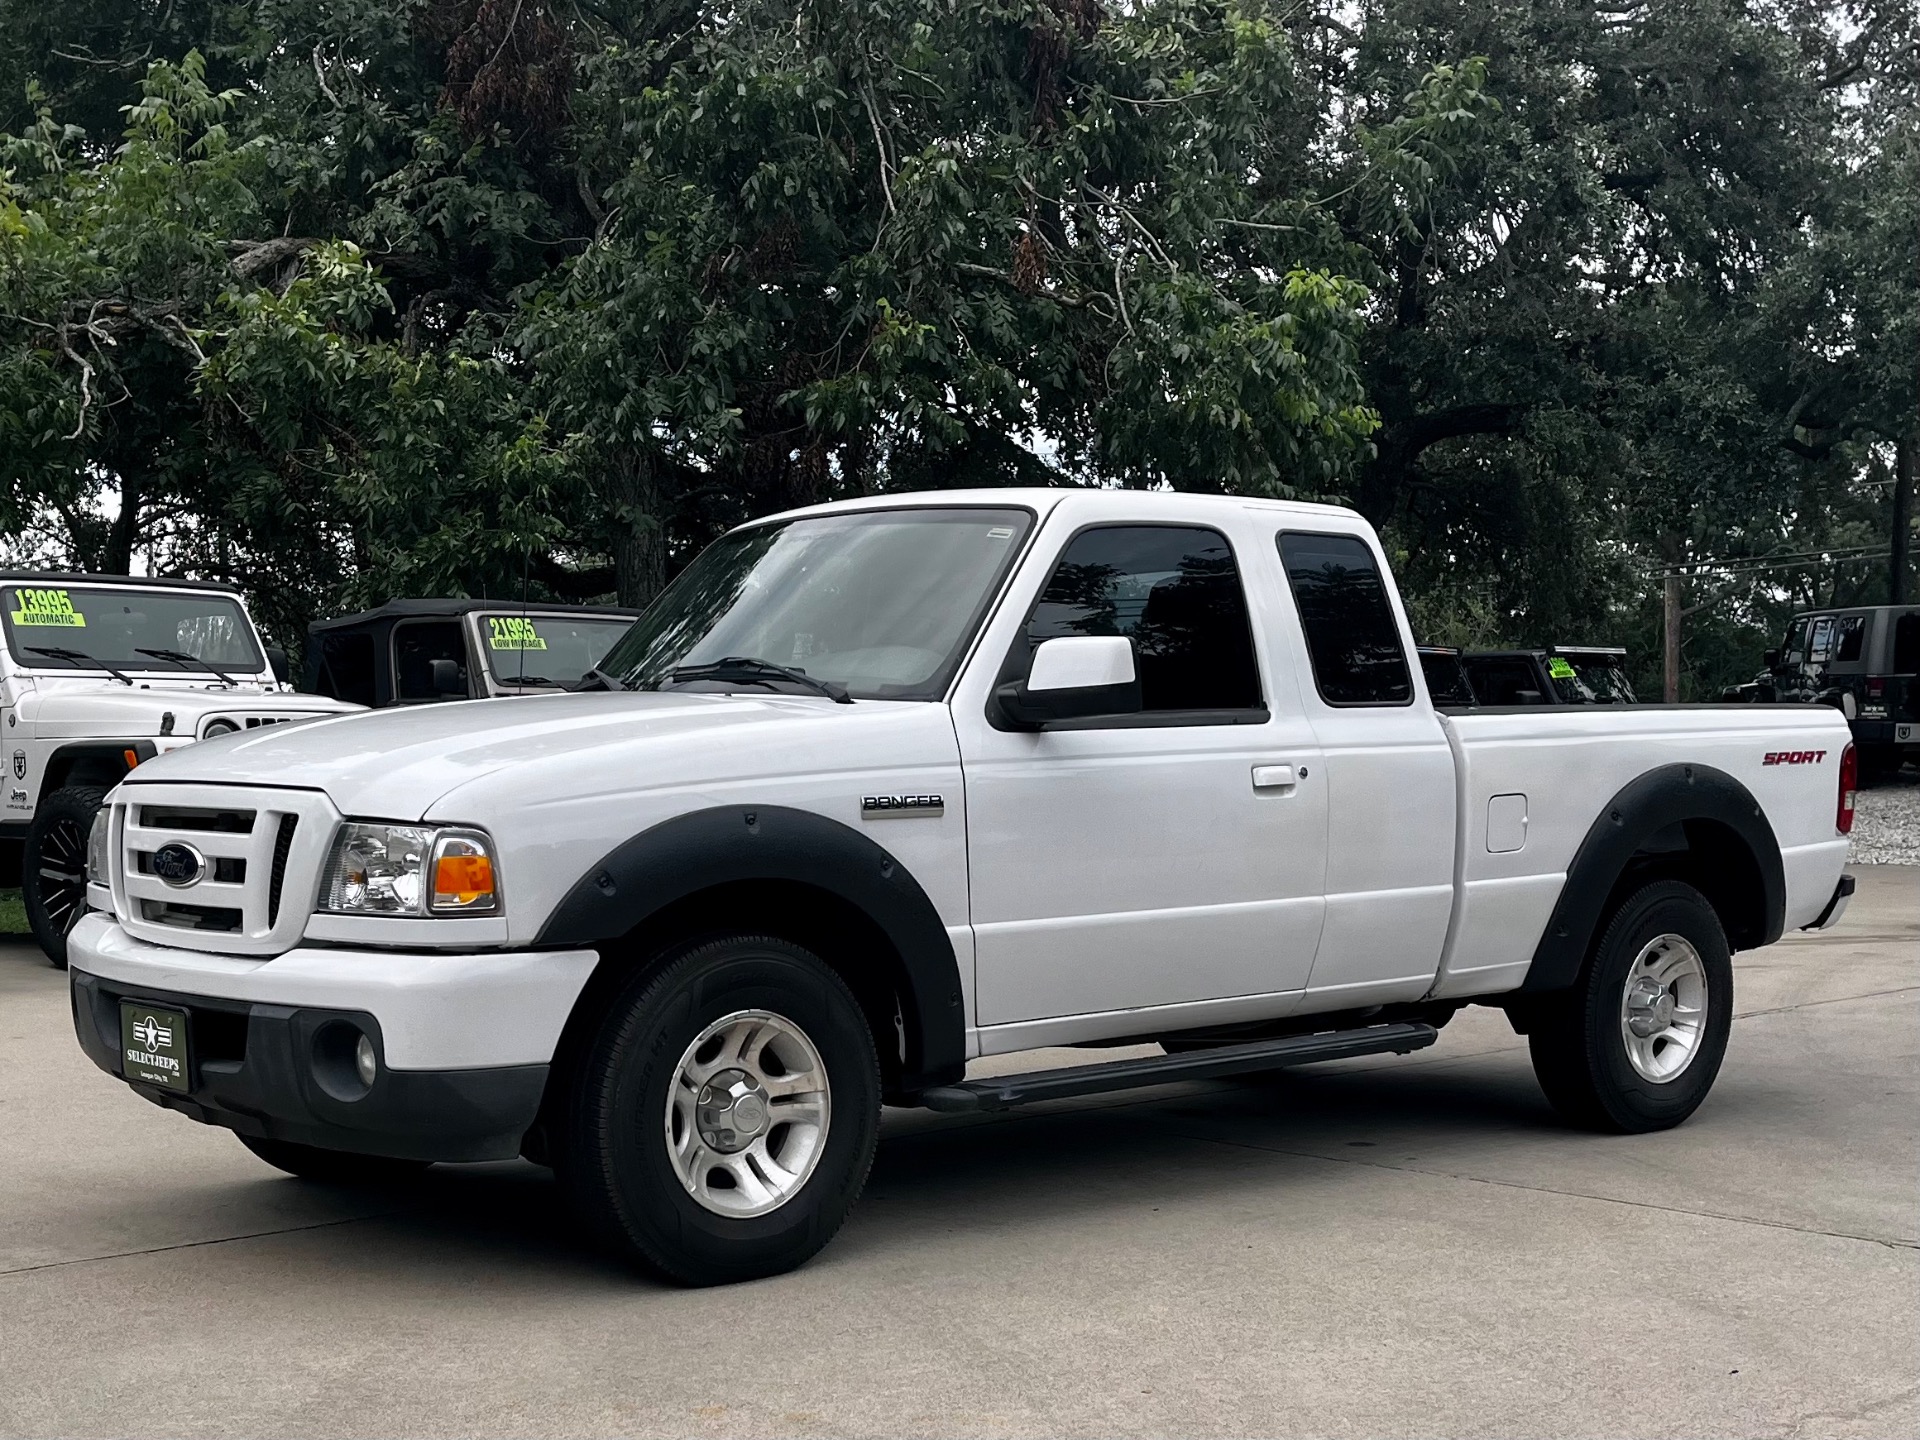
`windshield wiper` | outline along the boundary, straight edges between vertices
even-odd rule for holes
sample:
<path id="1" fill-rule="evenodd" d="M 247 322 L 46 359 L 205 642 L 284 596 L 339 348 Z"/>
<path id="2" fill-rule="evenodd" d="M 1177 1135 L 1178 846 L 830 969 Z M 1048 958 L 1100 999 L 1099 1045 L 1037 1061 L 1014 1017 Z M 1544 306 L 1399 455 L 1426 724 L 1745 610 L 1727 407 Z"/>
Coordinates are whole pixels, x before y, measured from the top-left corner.
<path id="1" fill-rule="evenodd" d="M 620 677 L 611 674 L 597 667 L 589 667 L 582 675 L 580 681 L 571 687 L 575 692 L 583 692 L 595 689 L 614 691 L 630 690 L 636 688 Z"/>
<path id="2" fill-rule="evenodd" d="M 850 704 L 854 701 L 843 685 L 810 676 L 803 670 L 752 657 L 731 656 L 711 663 L 675 668 L 669 675 L 670 682 L 731 679 L 766 684 L 778 680 L 785 680 L 842 704 Z"/>
<path id="3" fill-rule="evenodd" d="M 196 664 L 216 675 L 230 687 L 237 687 L 237 682 L 231 674 L 207 661 L 189 653 L 174 649 L 135 647 L 135 652 L 178 664 Z"/>
<path id="4" fill-rule="evenodd" d="M 71 664 L 84 664 L 100 668 L 131 688 L 134 682 L 118 669 L 85 653 L 66 647 L 29 647 L 24 648 L 29 653 L 39 654 L 66 661 Z"/>
<path id="5" fill-rule="evenodd" d="M 523 675 L 501 677 L 501 683 L 515 685 L 550 685 L 555 683 L 546 677 Z"/>

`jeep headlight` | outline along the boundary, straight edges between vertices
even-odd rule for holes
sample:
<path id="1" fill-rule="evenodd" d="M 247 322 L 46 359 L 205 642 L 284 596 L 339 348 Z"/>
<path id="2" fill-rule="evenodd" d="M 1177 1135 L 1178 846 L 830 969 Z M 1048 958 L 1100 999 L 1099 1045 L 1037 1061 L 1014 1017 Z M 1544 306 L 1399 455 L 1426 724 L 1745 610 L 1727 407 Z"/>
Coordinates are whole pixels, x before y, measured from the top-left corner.
<path id="1" fill-rule="evenodd" d="M 86 876 L 88 883 L 106 886 L 110 885 L 109 862 L 110 858 L 111 806 L 102 806 L 96 813 L 89 832 L 86 853 Z"/>
<path id="2" fill-rule="evenodd" d="M 496 913 L 500 903 L 498 880 L 488 837 L 476 830 L 412 825 L 348 822 L 339 827 L 325 871 L 319 908 L 330 913 L 399 916 L 429 916 Z"/>

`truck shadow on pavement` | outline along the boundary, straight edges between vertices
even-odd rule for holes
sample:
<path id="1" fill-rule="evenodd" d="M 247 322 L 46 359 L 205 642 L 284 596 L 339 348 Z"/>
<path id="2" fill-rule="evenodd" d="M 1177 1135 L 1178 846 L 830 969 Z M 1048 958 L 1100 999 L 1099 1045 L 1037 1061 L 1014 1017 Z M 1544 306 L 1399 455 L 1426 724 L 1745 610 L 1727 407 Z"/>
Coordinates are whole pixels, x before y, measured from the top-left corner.
<path id="1" fill-rule="evenodd" d="M 938 1117 L 918 1111 L 889 1111 L 869 1184 L 844 1231 L 809 1268 L 894 1258 L 937 1236 L 1003 1240 L 1009 1231 L 1108 1223 L 1161 1203 L 1241 1209 L 1254 1196 L 1283 1208 L 1294 1190 L 1324 1193 L 1331 1164 L 1399 1163 L 1415 1148 L 1429 1157 L 1461 1144 L 1479 1151 L 1491 1143 L 1550 1144 L 1568 1136 L 1544 1103 L 1524 1063 L 1483 1056 L 1472 1071 L 1397 1073 L 1390 1067 L 1318 1076 L 1298 1074 L 1178 1086 L 984 1117 Z M 379 1196 L 393 1208 L 369 1219 L 379 1234 L 352 1241 L 318 1228 L 314 1245 L 359 1251 L 361 1260 L 329 1253 L 325 1264 L 378 1267 L 392 1284 L 397 1272 L 412 1271 L 427 1290 L 437 1287 L 433 1272 L 482 1262 L 499 1282 L 544 1285 L 557 1278 L 624 1289 L 648 1279 L 601 1254 L 575 1224 L 549 1171 L 525 1163 L 435 1167 L 416 1183 Z"/>

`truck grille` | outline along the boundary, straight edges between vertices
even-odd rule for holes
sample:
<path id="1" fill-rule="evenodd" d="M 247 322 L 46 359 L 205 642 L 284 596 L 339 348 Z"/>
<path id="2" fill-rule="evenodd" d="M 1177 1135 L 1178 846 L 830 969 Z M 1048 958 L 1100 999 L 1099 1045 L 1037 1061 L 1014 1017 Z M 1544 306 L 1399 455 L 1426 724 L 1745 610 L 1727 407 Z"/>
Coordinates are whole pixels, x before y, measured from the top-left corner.
<path id="1" fill-rule="evenodd" d="M 297 943 L 311 911 L 326 848 L 339 817 L 327 798 L 318 792 L 235 786 L 140 782 L 129 780 L 117 794 L 110 823 L 115 862 L 111 879 L 116 911 L 130 933 L 153 942 L 242 955 L 280 953 Z"/>

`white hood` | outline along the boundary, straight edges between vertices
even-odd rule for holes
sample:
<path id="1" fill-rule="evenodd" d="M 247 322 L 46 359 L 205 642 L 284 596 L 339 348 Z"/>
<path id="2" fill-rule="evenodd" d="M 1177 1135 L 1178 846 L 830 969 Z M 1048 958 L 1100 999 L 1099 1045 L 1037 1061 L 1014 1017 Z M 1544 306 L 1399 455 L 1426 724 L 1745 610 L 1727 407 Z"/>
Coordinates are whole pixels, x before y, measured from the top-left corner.
<path id="1" fill-rule="evenodd" d="M 609 791 L 634 782 L 634 766 L 657 755 L 653 784 L 670 784 L 687 778 L 688 768 L 726 772 L 753 743 L 740 732 L 787 722 L 786 729 L 900 708 L 871 701 L 848 706 L 810 697 L 672 692 L 590 693 L 468 701 L 388 709 L 223 737 L 160 756 L 141 765 L 133 781 L 222 782 L 323 790 L 345 815 L 402 820 L 424 819 L 438 800 L 456 790 L 487 789 L 486 778 L 511 770 L 518 789 L 547 775 L 556 786 L 601 763 Z M 688 748 L 705 756 L 689 768 Z"/>
<path id="2" fill-rule="evenodd" d="M 116 682 L 87 680 L 46 685 L 23 694 L 18 708 L 22 721 L 33 724 L 36 738 L 52 740 L 95 737 L 132 738 L 161 736 L 163 717 L 170 712 L 175 718 L 167 733 L 190 738 L 197 734 L 200 721 L 213 714 L 301 717 L 351 713 L 362 709 L 349 703 L 312 695 L 189 683 L 124 686 Z"/>

